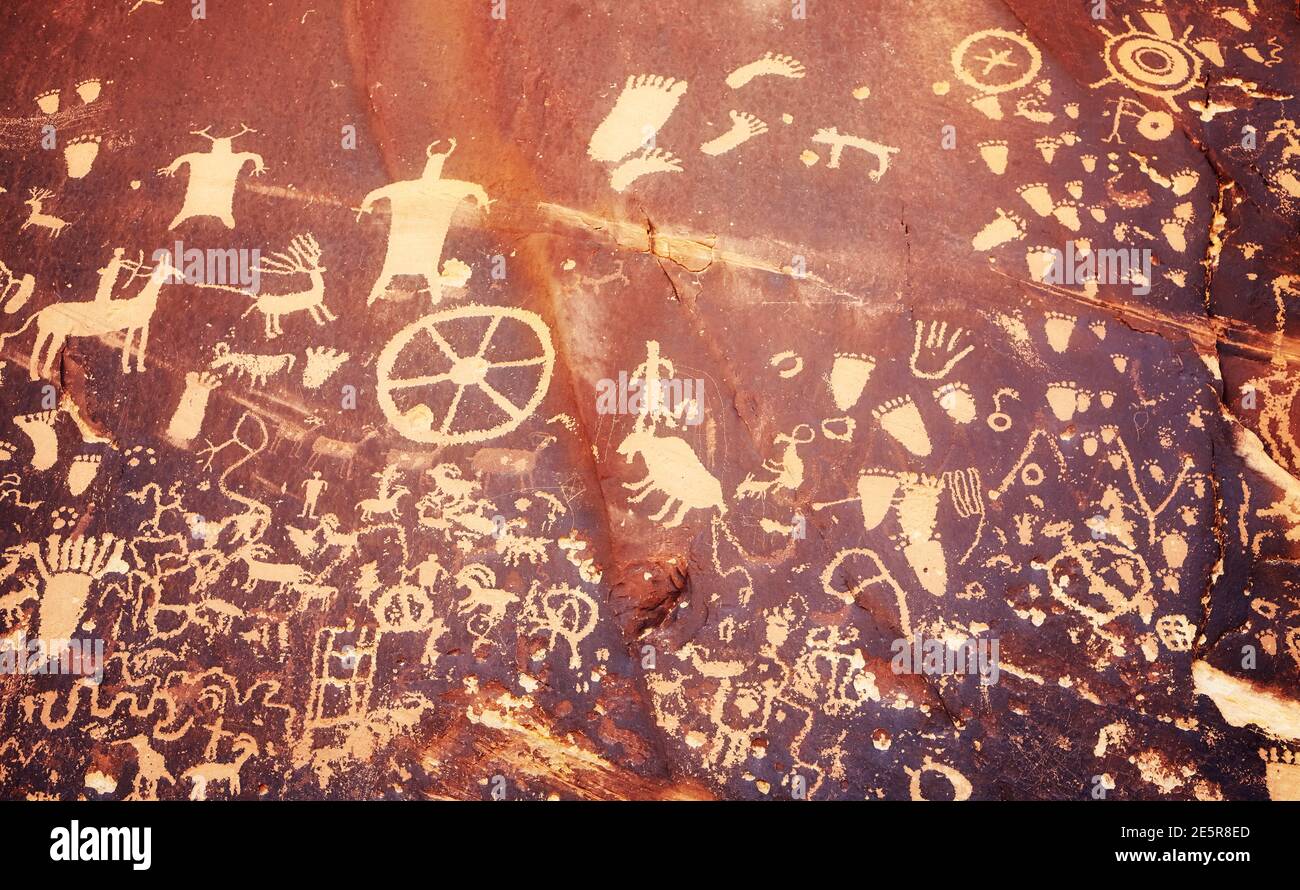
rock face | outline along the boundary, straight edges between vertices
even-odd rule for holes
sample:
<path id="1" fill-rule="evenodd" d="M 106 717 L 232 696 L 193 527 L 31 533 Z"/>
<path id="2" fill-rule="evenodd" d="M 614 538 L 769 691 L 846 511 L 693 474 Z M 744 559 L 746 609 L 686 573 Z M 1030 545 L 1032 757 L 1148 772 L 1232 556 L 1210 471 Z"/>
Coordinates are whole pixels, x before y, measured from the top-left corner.
<path id="1" fill-rule="evenodd" d="M 125 0 L 95 4 L 20 0 L 0 12 L 5 47 L 0 202 L 4 424 L 0 445 L 1 792 L 7 797 L 1016 798 L 1294 798 L 1300 795 L 1299 447 L 1293 430 L 1300 209 L 1300 19 L 1280 0 L 1199 6 L 974 0 L 968 3 L 372 2 Z"/>

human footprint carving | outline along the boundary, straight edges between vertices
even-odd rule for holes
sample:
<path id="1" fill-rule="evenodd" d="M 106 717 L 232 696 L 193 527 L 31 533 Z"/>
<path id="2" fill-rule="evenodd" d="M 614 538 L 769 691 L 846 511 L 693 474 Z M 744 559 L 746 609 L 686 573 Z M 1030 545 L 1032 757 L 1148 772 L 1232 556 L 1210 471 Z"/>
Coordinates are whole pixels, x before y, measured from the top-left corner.
<path id="1" fill-rule="evenodd" d="M 1026 233 L 1024 219 L 1015 214 L 999 208 L 995 211 L 997 215 L 994 220 L 984 226 L 972 239 L 972 246 L 979 251 L 987 251 L 1006 243 L 1024 238 Z"/>
<path id="2" fill-rule="evenodd" d="M 1077 411 L 1083 412 L 1087 410 L 1091 403 L 1091 397 L 1089 393 L 1081 390 L 1074 382 L 1060 382 L 1049 385 L 1046 392 L 1046 397 L 1055 417 L 1064 422 L 1071 420 Z"/>
<path id="3" fill-rule="evenodd" d="M 916 377 L 928 380 L 939 380 L 947 376 L 959 362 L 973 351 L 974 345 L 968 345 L 959 350 L 957 346 L 967 331 L 960 327 L 949 328 L 947 322 L 931 322 L 927 324 L 917 320 L 915 324 L 914 343 L 908 365 Z"/>
<path id="4" fill-rule="evenodd" d="M 58 411 L 50 410 L 13 417 L 13 421 L 30 440 L 34 450 L 31 462 L 32 468 L 38 471 L 46 471 L 56 463 L 58 455 L 58 441 L 54 426 Z"/>
<path id="5" fill-rule="evenodd" d="M 1081 227 L 1081 221 L 1079 215 L 1079 206 L 1076 202 L 1069 200 L 1063 200 L 1054 205 L 1051 214 L 1061 225 L 1073 232 L 1078 232 Z"/>
<path id="6" fill-rule="evenodd" d="M 74 179 L 81 179 L 89 174 L 99 153 L 102 139 L 99 135 L 85 135 L 72 138 L 63 150 L 68 177 Z"/>
<path id="7" fill-rule="evenodd" d="M 768 131 L 768 125 L 753 114 L 733 110 L 729 112 L 732 122 L 731 127 L 724 133 L 700 145 L 701 152 L 711 156 L 717 156 L 730 151 L 747 141 Z"/>
<path id="8" fill-rule="evenodd" d="M 935 531 L 940 500 L 946 488 L 945 478 L 878 468 L 865 471 L 859 476 L 855 497 L 813 505 L 814 511 L 856 501 L 861 508 L 865 532 L 870 532 L 877 528 L 893 508 L 900 531 L 894 538 L 924 589 L 937 596 L 943 596 L 947 586 L 947 568 L 946 555 Z"/>
<path id="9" fill-rule="evenodd" d="M 863 516 L 864 530 L 870 531 L 876 528 L 888 512 L 900 483 L 898 474 L 885 470 L 868 470 L 860 475 L 857 485 L 857 491 Z"/>
<path id="10" fill-rule="evenodd" d="M 1046 217 L 1052 213 L 1055 204 L 1045 183 L 1028 183 L 1020 186 L 1017 191 L 1021 198 L 1041 217 Z"/>
<path id="11" fill-rule="evenodd" d="M 875 360 L 869 356 L 842 353 L 836 355 L 829 381 L 833 398 L 838 409 L 842 411 L 848 411 L 858 402 L 876 364 Z"/>
<path id="12" fill-rule="evenodd" d="M 636 150 L 650 145 L 655 135 L 671 115 L 687 89 L 687 81 L 655 75 L 634 75 L 629 77 L 613 108 L 593 133 L 588 144 L 588 155 L 595 160 L 605 162 L 617 162 Z"/>
<path id="13" fill-rule="evenodd" d="M 996 175 L 1001 175 L 1005 173 L 1008 159 L 1008 143 L 1004 140 L 991 140 L 981 142 L 977 145 L 982 159 L 989 170 Z"/>
<path id="14" fill-rule="evenodd" d="M 60 90 L 55 89 L 42 92 L 34 98 L 41 112 L 47 115 L 52 115 L 58 112 L 60 105 Z"/>
<path id="15" fill-rule="evenodd" d="M 910 395 L 891 399 L 872 409 L 872 414 L 886 432 L 915 456 L 924 457 L 931 453 L 932 445 L 918 409 Z"/>
<path id="16" fill-rule="evenodd" d="M 934 395 L 940 406 L 956 423 L 964 425 L 970 423 L 974 420 L 976 412 L 975 402 L 968 385 L 961 382 L 945 383 L 934 391 Z"/>
<path id="17" fill-rule="evenodd" d="M 672 153 L 662 149 L 655 148 L 646 150 L 615 168 L 611 175 L 610 183 L 614 190 L 621 193 L 638 178 L 649 174 L 665 172 L 681 172 L 683 168 L 680 161 Z"/>
<path id="18" fill-rule="evenodd" d="M 84 104 L 90 104 L 96 101 L 101 93 L 103 82 L 98 78 L 88 78 L 79 82 L 75 85 L 75 89 Z"/>
<path id="19" fill-rule="evenodd" d="M 733 89 L 739 89 L 754 79 L 761 76 L 776 76 L 793 79 L 799 79 L 806 76 L 806 70 L 802 63 L 788 55 L 767 52 L 759 59 L 737 68 L 728 75 L 725 82 Z"/>
<path id="20" fill-rule="evenodd" d="M 1045 332 L 1050 347 L 1057 353 L 1064 353 L 1068 348 L 1069 342 L 1077 322 L 1077 317 L 1055 312 L 1046 313 Z"/>
<path id="21" fill-rule="evenodd" d="M 84 493 L 97 475 L 101 465 L 102 457 L 97 455 L 80 455 L 74 458 L 69 469 L 66 481 L 69 492 L 74 496 L 79 496 Z"/>
<path id="22" fill-rule="evenodd" d="M 942 478 L 908 473 L 900 479 L 901 492 L 895 502 L 898 521 L 902 531 L 903 550 L 904 556 L 923 588 L 935 596 L 944 596 L 947 586 L 947 568 L 946 557 L 942 544 L 935 535 L 939 502 L 945 487 Z"/>

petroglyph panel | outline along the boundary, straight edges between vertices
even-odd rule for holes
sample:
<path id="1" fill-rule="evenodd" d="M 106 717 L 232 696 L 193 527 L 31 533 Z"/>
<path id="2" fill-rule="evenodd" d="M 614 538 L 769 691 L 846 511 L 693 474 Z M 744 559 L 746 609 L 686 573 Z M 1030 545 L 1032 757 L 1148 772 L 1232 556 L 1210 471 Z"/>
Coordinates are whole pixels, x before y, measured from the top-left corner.
<path id="1" fill-rule="evenodd" d="M 1300 441 L 1297 437 L 1300 180 L 1300 31 L 1293 8 L 1277 0 L 1200 4 L 992 2 L 800 3 L 247 2 L 13 0 L 0 14 L 0 535 L 0 795 L 9 798 L 1295 799 L 1300 792 Z"/>

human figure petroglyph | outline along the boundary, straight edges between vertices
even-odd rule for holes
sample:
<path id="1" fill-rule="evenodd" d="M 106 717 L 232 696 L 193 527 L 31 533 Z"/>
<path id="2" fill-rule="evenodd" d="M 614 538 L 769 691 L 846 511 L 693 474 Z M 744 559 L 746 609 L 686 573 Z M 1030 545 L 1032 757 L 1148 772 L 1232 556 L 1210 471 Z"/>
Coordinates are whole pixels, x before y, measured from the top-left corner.
<path id="1" fill-rule="evenodd" d="M 241 123 L 241 131 L 233 136 L 215 137 L 210 135 L 211 126 L 190 133 L 210 140 L 211 148 L 206 152 L 194 152 L 182 155 L 167 166 L 158 170 L 159 175 L 171 177 L 183 166 L 189 165 L 189 180 L 183 206 L 168 227 L 171 231 L 189 219 L 201 217 L 216 217 L 229 229 L 234 229 L 233 202 L 238 178 L 245 165 L 251 162 L 253 166 L 252 176 L 261 176 L 267 168 L 261 155 L 251 152 L 234 152 L 233 141 L 248 133 L 257 132 Z"/>
<path id="2" fill-rule="evenodd" d="M 313 471 L 312 477 L 301 483 L 304 490 L 304 499 L 300 517 L 315 518 L 318 500 L 329 484 L 322 479 L 320 471 Z"/>
<path id="3" fill-rule="evenodd" d="M 106 302 L 111 299 L 117 280 L 124 268 L 133 272 L 141 270 L 141 265 L 122 259 L 125 252 L 123 248 L 119 247 L 114 249 L 111 259 L 102 269 L 98 270 L 98 285 L 94 297 L 94 302 L 99 303 Z"/>
<path id="4" fill-rule="evenodd" d="M 357 505 L 361 515 L 361 522 L 368 523 L 378 516 L 386 516 L 391 519 L 396 519 L 401 498 L 410 494 L 410 489 L 404 485 L 395 484 L 399 472 L 397 466 L 389 463 L 379 474 L 374 474 L 379 483 L 377 497 L 361 500 Z"/>
<path id="5" fill-rule="evenodd" d="M 804 477 L 804 463 L 798 452 L 798 447 L 812 442 L 816 435 L 808 424 L 799 424 L 788 434 L 782 433 L 775 436 L 775 445 L 784 446 L 780 460 L 767 459 L 763 463 L 763 469 L 770 473 L 774 474 L 774 478 L 765 482 L 757 482 L 751 474 L 737 487 L 736 498 L 756 497 L 776 489 L 796 491 L 802 486 Z"/>
<path id="6" fill-rule="evenodd" d="M 133 340 L 135 340 L 135 371 L 144 372 L 150 325 L 163 285 L 175 280 L 176 271 L 165 257 L 151 271 L 148 280 L 136 297 L 123 299 L 59 303 L 48 306 L 36 312 L 18 330 L 0 337 L 0 344 L 6 339 L 21 334 L 33 320 L 37 321 L 37 332 L 29 363 L 29 374 L 31 381 L 50 376 L 54 361 L 69 336 L 99 336 L 124 331 L 125 335 L 122 351 L 122 373 L 131 373 L 130 359 Z M 43 351 L 45 355 L 44 364 L 39 363 Z"/>
<path id="7" fill-rule="evenodd" d="M 435 154 L 436 141 L 426 149 L 426 164 L 420 179 L 396 182 L 379 188 L 366 195 L 358 209 L 358 215 L 371 212 L 376 201 L 389 201 L 391 221 L 386 255 L 383 267 L 367 300 L 368 306 L 384 296 L 393 280 L 400 276 L 424 277 L 429 289 L 432 304 L 440 303 L 443 275 L 439 270 L 445 241 L 455 210 L 462 201 L 473 200 L 484 213 L 488 212 L 492 202 L 483 188 L 475 183 L 441 178 L 443 165 L 457 147 L 456 139 L 448 139 L 449 147 L 445 153 Z"/>

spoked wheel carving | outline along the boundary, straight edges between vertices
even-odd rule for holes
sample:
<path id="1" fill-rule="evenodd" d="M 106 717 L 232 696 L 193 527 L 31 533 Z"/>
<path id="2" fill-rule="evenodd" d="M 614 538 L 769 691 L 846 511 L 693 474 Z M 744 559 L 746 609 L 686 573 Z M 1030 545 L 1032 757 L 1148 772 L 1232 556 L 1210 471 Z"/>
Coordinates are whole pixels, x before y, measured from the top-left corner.
<path id="1" fill-rule="evenodd" d="M 398 332 L 382 351 L 377 362 L 378 390 L 381 408 L 392 426 L 405 437 L 417 442 L 444 445 L 485 441 L 514 430 L 536 410 L 547 392 L 554 365 L 554 351 L 549 329 L 540 315 L 515 307 L 469 305 L 432 314 L 420 319 Z M 487 357 L 496 336 L 520 325 L 532 347 L 522 357 L 497 360 Z M 429 374 L 394 379 L 394 367 L 422 333 L 428 335 L 435 348 L 421 356 L 420 365 L 428 365 Z M 459 355 L 448 335 L 457 328 L 487 318 L 487 328 L 472 355 Z M 472 422 L 464 411 L 464 399 L 474 389 L 492 405 L 485 409 L 495 422 L 483 428 L 467 428 Z M 393 396 L 413 390 L 429 390 L 430 402 L 421 401 L 403 412 Z M 433 390 L 446 387 L 452 392 L 446 408 L 436 411 L 430 407 Z M 531 388 L 526 396 L 519 396 L 521 386 Z"/>

